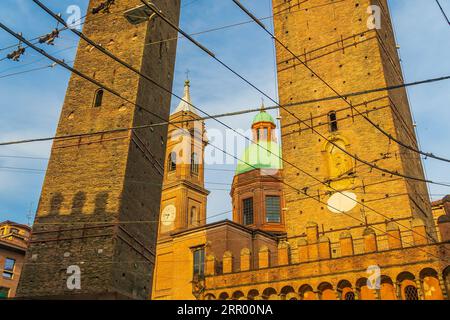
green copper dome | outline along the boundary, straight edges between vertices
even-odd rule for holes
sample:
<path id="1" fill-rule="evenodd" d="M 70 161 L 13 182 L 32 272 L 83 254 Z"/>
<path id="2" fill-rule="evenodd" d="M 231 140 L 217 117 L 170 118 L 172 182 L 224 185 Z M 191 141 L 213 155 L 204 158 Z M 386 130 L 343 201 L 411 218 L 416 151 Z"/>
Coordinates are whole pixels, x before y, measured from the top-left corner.
<path id="1" fill-rule="evenodd" d="M 273 118 L 270 114 L 263 110 L 262 111 L 258 113 L 255 117 L 253 121 L 253 124 L 260 122 L 269 122 L 275 124 L 275 122 Z"/>
<path id="2" fill-rule="evenodd" d="M 244 173 L 257 169 L 264 169 L 277 170 L 282 169 L 281 150 L 280 146 L 276 142 L 272 141 L 260 141 L 258 145 L 254 143 L 245 149 L 243 155 L 238 162 L 236 170 L 236 175 Z"/>

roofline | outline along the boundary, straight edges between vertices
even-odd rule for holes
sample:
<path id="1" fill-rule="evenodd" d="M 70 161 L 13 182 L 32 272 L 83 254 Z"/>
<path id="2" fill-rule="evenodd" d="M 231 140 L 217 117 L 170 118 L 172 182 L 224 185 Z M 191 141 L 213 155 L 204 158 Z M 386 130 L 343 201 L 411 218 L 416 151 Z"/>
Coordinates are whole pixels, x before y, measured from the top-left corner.
<path id="1" fill-rule="evenodd" d="M 27 231 L 31 231 L 32 230 L 30 226 L 14 222 L 9 220 L 5 220 L 5 221 L 0 222 L 0 225 L 6 224 L 8 225 L 20 227 L 29 230 Z"/>
<path id="2" fill-rule="evenodd" d="M 216 228 L 223 226 L 229 226 L 244 231 L 253 235 L 260 234 L 272 239 L 277 240 L 280 236 L 270 233 L 269 233 L 260 229 L 253 229 L 237 223 L 233 221 L 229 220 L 223 220 L 197 227 L 185 230 L 177 231 L 170 234 L 171 237 L 176 237 L 192 233 L 203 230 L 211 229 Z"/>

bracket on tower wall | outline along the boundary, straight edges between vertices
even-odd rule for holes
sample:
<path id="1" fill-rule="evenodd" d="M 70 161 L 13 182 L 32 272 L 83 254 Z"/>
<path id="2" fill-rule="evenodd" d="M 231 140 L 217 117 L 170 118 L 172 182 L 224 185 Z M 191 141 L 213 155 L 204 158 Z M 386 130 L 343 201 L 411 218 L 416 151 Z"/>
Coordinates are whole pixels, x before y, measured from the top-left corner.
<path id="1" fill-rule="evenodd" d="M 150 20 L 155 14 L 152 12 L 153 11 L 143 4 L 132 9 L 130 9 L 124 12 L 124 16 L 131 24 L 136 25 L 144 22 Z"/>

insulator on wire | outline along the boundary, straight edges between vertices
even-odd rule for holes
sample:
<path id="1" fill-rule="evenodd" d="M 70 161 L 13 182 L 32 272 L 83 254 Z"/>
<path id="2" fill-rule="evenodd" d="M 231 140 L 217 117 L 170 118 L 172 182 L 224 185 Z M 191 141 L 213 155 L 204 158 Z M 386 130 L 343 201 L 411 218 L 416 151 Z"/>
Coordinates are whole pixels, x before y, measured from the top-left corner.
<path id="1" fill-rule="evenodd" d="M 16 62 L 20 61 L 20 57 L 24 54 L 26 49 L 19 44 L 18 49 L 14 51 L 7 55 L 7 59 L 9 59 Z"/>
<path id="2" fill-rule="evenodd" d="M 59 38 L 59 34 L 60 32 L 57 28 L 52 31 L 52 32 L 45 35 L 39 38 L 39 43 L 41 44 L 45 43 L 49 45 L 54 45 L 54 42 L 56 38 Z"/>
<path id="3" fill-rule="evenodd" d="M 110 13 L 109 9 L 115 2 L 115 0 L 106 0 L 106 1 L 102 3 L 98 6 L 92 9 L 92 14 L 97 14 L 101 12 L 104 13 Z"/>

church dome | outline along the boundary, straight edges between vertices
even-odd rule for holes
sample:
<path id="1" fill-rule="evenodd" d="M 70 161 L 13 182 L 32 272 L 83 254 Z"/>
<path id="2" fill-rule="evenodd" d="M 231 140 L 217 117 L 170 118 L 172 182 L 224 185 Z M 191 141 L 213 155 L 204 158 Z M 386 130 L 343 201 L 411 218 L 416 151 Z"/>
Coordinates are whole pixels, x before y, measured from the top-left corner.
<path id="1" fill-rule="evenodd" d="M 242 156 L 238 162 L 236 170 L 236 175 L 244 173 L 257 169 L 274 170 L 278 170 L 282 169 L 281 150 L 280 146 L 276 142 L 272 141 L 260 141 L 259 144 L 253 143 L 248 147 L 244 151 Z"/>
<path id="2" fill-rule="evenodd" d="M 262 110 L 254 117 L 252 125 L 253 124 L 254 124 L 262 122 L 269 122 L 273 124 L 275 124 L 275 122 L 272 116 L 264 110 Z"/>

